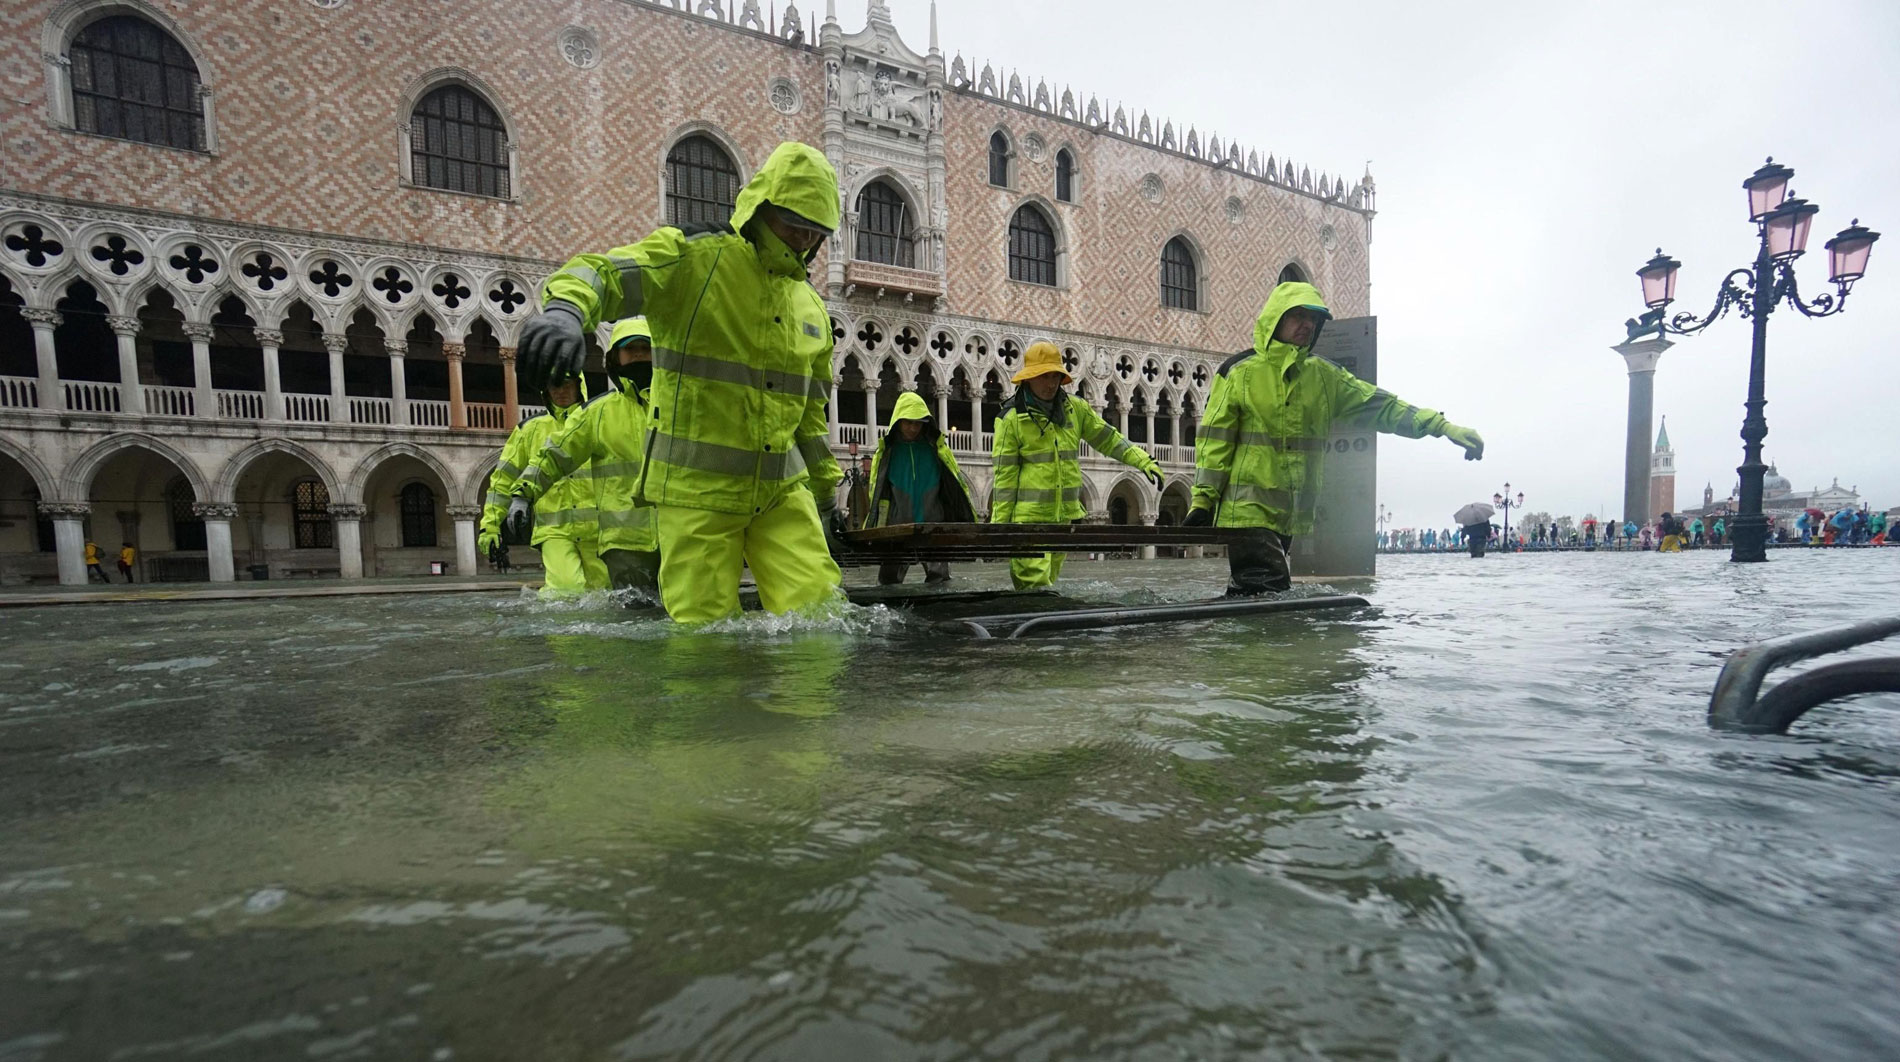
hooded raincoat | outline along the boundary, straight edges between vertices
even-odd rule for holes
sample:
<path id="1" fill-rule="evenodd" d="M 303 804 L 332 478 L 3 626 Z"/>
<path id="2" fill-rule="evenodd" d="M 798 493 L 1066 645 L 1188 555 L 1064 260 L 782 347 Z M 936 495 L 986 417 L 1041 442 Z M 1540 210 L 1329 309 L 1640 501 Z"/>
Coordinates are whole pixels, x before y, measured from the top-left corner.
<path id="1" fill-rule="evenodd" d="M 916 392 L 904 392 L 897 400 L 889 419 L 889 431 L 880 441 L 870 471 L 871 490 L 870 511 L 866 526 L 873 527 L 930 521 L 975 522 L 971 489 L 925 401 Z M 924 428 L 915 442 L 903 442 L 896 426 L 902 420 L 922 421 Z M 918 484 L 934 484 L 929 497 L 913 497 L 906 488 Z"/>
<path id="2" fill-rule="evenodd" d="M 822 153 L 808 144 L 781 143 L 739 194 L 728 226 L 659 229 L 642 241 L 599 255 L 578 255 L 549 279 L 545 296 L 578 306 L 589 330 L 603 320 L 644 314 L 652 330 L 654 373 L 649 406 L 650 424 L 638 490 L 652 504 L 748 515 L 769 511 L 786 493 L 806 482 L 822 508 L 832 501 L 841 472 L 829 449 L 827 412 L 832 376 L 832 328 L 824 304 L 806 277 L 811 254 L 801 257 L 760 224 L 749 241 L 743 231 L 768 201 L 835 231 L 840 220 L 837 175 Z"/>
<path id="3" fill-rule="evenodd" d="M 1253 348 L 1230 359 L 1219 369 L 1195 441 L 1196 476 L 1192 507 L 1215 509 L 1217 527 L 1266 527 L 1285 535 L 1309 533 L 1313 528 L 1324 453 L 1336 421 L 1347 420 L 1355 427 L 1415 438 L 1445 434 L 1446 419 L 1442 413 L 1411 406 L 1333 363 L 1273 337 L 1283 315 L 1297 306 L 1327 312 L 1318 290 L 1305 282 L 1286 282 L 1275 287 L 1257 320 Z"/>
<path id="4" fill-rule="evenodd" d="M 1063 405 L 1063 424 L 1053 423 L 1030 399 L 1026 386 L 1013 396 L 996 422 L 993 443 L 994 478 L 991 519 L 992 523 L 1052 523 L 1079 520 L 1088 515 L 1080 497 L 1082 477 L 1079 461 L 1080 444 L 1085 441 L 1099 453 L 1144 472 L 1160 472 L 1159 466 L 1150 455 L 1124 438 L 1082 399 L 1064 392 L 1056 397 Z"/>
<path id="5" fill-rule="evenodd" d="M 483 536 L 498 536 L 510 502 L 525 471 L 542 451 L 547 441 L 584 408 L 583 403 L 565 407 L 550 406 L 548 412 L 519 424 L 506 441 L 490 479 L 481 525 Z M 550 537 L 578 541 L 595 539 L 599 531 L 592 469 L 581 467 L 552 487 L 530 495 L 535 504 L 531 544 L 538 549 Z"/>
<path id="6" fill-rule="evenodd" d="M 647 393 L 636 392 L 631 381 L 615 378 L 615 387 L 591 400 L 564 421 L 526 467 L 512 492 L 536 501 L 566 483 L 577 471 L 590 475 L 595 487 L 599 550 L 657 551 L 654 507 L 637 498 L 635 491 L 649 425 Z M 633 336 L 651 338 L 646 322 L 633 319 L 615 326 L 615 345 Z"/>

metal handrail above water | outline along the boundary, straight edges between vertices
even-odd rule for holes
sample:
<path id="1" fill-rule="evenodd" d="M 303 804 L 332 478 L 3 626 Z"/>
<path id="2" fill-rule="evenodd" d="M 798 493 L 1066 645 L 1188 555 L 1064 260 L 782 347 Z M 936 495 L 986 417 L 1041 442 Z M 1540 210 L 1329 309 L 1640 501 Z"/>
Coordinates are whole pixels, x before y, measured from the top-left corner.
<path id="1" fill-rule="evenodd" d="M 1019 613 L 972 617 L 946 622 L 943 626 L 965 631 L 980 639 L 998 638 L 993 629 L 1004 639 L 1017 639 L 1038 631 L 1089 629 L 1136 624 L 1250 615 L 1364 607 L 1370 604 L 1366 599 L 1348 594 L 1283 600 L 1250 598 L 1145 606 L 1107 607 L 1035 613 Z"/>
<path id="2" fill-rule="evenodd" d="M 1854 661 L 1817 668 L 1789 680 L 1762 695 L 1761 688 L 1768 671 L 1802 660 L 1840 651 L 1900 634 L 1900 615 L 1847 626 L 1782 637 L 1744 647 L 1731 655 L 1714 686 L 1708 713 L 1709 726 L 1752 733 L 1782 733 L 1807 710 L 1825 701 L 1866 692 L 1900 692 L 1900 658 Z"/>

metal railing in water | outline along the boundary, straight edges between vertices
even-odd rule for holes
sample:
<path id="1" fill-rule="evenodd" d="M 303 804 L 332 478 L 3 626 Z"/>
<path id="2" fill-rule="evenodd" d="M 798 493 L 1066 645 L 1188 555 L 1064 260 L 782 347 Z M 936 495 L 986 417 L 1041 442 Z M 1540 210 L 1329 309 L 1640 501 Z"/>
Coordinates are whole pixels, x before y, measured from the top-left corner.
<path id="1" fill-rule="evenodd" d="M 1731 655 L 1718 678 L 1709 704 L 1708 721 L 1712 727 L 1755 733 L 1782 733 L 1808 710 L 1830 700 L 1871 692 L 1900 692 L 1900 657 L 1875 658 L 1820 666 L 1796 676 L 1762 693 L 1762 684 L 1769 671 L 1799 661 L 1844 650 L 1900 634 L 1900 615 L 1863 623 L 1774 639 L 1741 648 Z"/>

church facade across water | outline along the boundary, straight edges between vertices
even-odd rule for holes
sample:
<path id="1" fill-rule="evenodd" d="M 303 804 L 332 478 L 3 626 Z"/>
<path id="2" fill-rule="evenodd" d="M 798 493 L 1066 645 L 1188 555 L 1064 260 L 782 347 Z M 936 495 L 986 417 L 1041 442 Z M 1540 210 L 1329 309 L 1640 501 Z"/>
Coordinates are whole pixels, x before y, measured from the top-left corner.
<path id="1" fill-rule="evenodd" d="M 858 30 L 794 5 L 586 0 L 558 7 L 470 0 L 447 17 L 438 5 L 298 0 L 262 5 L 162 5 L 144 0 L 44 0 L 0 12 L 0 58 L 21 77 L 0 115 L 0 580 L 84 580 L 82 545 L 136 546 L 144 578 L 170 579 L 474 572 L 477 509 L 505 430 L 538 409 L 513 372 L 513 343 L 546 275 L 572 253 L 628 243 L 661 224 L 723 219 L 738 188 L 780 140 L 820 145 L 841 174 L 844 222 L 811 273 L 830 310 L 836 349 L 832 441 L 842 461 L 868 455 L 899 392 L 923 392 L 987 506 L 989 426 L 1030 341 L 1055 341 L 1086 400 L 1160 459 L 1169 476 L 1159 492 L 1118 464 L 1087 455 L 1084 500 L 1095 520 L 1169 523 L 1186 511 L 1196 421 L 1218 362 L 1250 343 L 1253 315 L 1280 278 L 1313 280 L 1343 318 L 1368 315 L 1372 178 L 1345 180 L 1209 131 L 944 53 L 935 35 L 917 52 L 874 1 Z"/>

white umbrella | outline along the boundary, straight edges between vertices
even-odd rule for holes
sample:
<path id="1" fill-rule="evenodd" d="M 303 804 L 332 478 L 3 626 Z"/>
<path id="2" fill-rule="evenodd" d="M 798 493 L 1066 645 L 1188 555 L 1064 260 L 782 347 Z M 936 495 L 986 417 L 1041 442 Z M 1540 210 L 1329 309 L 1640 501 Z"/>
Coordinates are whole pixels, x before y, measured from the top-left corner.
<path id="1" fill-rule="evenodd" d="M 1482 523 L 1487 523 L 1496 510 L 1490 504 L 1482 502 L 1475 502 L 1466 505 L 1456 511 L 1453 518 L 1454 523 L 1460 526 L 1466 526 Z"/>

